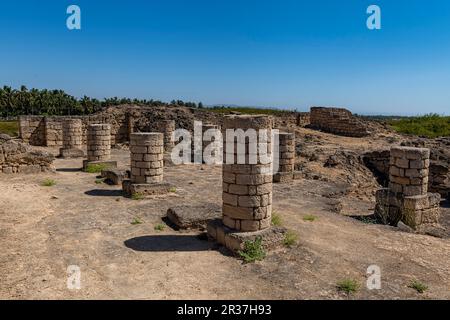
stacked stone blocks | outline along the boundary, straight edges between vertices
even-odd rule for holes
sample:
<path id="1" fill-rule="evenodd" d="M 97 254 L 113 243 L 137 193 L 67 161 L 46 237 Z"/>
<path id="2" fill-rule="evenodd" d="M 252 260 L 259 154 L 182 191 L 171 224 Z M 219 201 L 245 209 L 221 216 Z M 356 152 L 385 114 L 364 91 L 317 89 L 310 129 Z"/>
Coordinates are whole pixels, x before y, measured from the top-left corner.
<path id="1" fill-rule="evenodd" d="M 77 157 L 84 157 L 84 153 L 82 150 L 82 121 L 79 119 L 69 119 L 64 121 L 63 126 L 63 146 L 60 150 L 60 156 L 64 158 Z"/>
<path id="2" fill-rule="evenodd" d="M 295 158 L 295 133 L 290 133 L 280 132 L 275 135 L 275 139 L 277 139 L 279 144 L 278 151 L 278 161 L 279 165 L 278 168 L 278 172 L 274 172 L 273 181 L 276 182 L 285 182 L 289 181 L 293 179 L 294 172 Z"/>
<path id="3" fill-rule="evenodd" d="M 123 181 L 122 185 L 125 195 L 132 196 L 139 193 L 143 196 L 159 194 L 163 194 L 171 191 L 174 187 L 167 183 L 163 183 L 164 133 L 132 133 L 130 143 L 130 152 L 131 162 L 130 179 Z"/>
<path id="4" fill-rule="evenodd" d="M 117 167 L 117 161 L 110 161 L 111 149 L 111 133 L 110 135 L 111 126 L 108 124 L 92 124 L 88 126 L 87 137 L 87 160 L 83 160 L 83 168 L 86 169 L 88 165 L 100 165 L 105 166 L 109 168 L 113 168 Z"/>
<path id="5" fill-rule="evenodd" d="M 164 145 L 164 138 L 162 133 L 132 133 L 130 142 L 131 162 L 131 183 L 159 183 L 163 181 L 163 167 Z"/>
<path id="6" fill-rule="evenodd" d="M 428 178 L 430 162 L 430 150 L 425 148 L 399 147 L 392 147 L 390 154 L 389 188 L 380 190 L 376 194 L 377 205 L 375 214 L 385 223 L 395 225 L 400 221 L 420 232 L 421 229 L 426 225 L 439 223 L 440 210 L 439 206 L 440 200 L 440 194 L 428 193 Z"/>

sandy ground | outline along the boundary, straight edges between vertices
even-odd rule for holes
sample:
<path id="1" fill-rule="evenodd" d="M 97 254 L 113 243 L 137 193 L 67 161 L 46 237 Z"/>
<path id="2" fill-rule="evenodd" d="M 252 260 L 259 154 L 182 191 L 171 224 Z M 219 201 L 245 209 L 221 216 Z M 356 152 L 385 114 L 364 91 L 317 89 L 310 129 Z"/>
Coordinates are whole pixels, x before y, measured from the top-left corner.
<path id="1" fill-rule="evenodd" d="M 165 168 L 165 180 L 178 186 L 176 193 L 144 200 L 133 200 L 122 197 L 119 187 L 95 183 L 95 175 L 79 171 L 81 160 L 58 160 L 54 162 L 58 172 L 38 175 L 0 175 L 0 298 L 5 299 L 348 299 L 450 299 L 450 240 L 402 232 L 392 227 L 364 223 L 331 211 L 332 201 L 326 195 L 336 187 L 332 182 L 301 180 L 282 185 L 274 185 L 274 209 L 282 218 L 285 226 L 299 234 L 299 243 L 295 247 L 271 252 L 264 261 L 246 265 L 201 237 L 197 231 L 179 232 L 167 227 L 162 232 L 154 229 L 171 205 L 196 204 L 207 202 L 221 203 L 221 167 L 182 166 Z M 366 289 L 367 267 L 374 264 L 381 268 L 382 290 Z M 362 285 L 355 295 L 347 296 L 336 289 L 336 282 L 348 278 L 356 280 Z M 78 265 L 81 271 L 81 290 L 67 289 L 68 265 Z M 125 168 L 128 162 L 128 151 L 113 150 L 113 158 L 119 161 L 120 167 Z M 414 278 L 430 287 L 421 295 L 408 286 Z M 47 178 L 53 179 L 58 183 L 52 187 L 42 187 L 41 182 Z M 364 215 L 371 204 L 354 207 Z M 304 221 L 303 216 L 312 214 L 318 218 L 314 221 Z M 134 218 L 138 218 L 144 222 L 138 225 L 131 225 Z M 447 208 L 444 212 L 446 220 L 449 214 Z"/>

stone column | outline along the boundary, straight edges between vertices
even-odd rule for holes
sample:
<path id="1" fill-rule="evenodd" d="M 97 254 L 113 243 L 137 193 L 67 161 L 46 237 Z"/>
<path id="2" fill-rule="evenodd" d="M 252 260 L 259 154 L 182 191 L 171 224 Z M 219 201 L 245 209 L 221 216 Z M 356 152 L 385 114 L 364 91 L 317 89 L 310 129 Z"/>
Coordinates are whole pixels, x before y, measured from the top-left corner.
<path id="1" fill-rule="evenodd" d="M 294 168 L 295 162 L 295 133 L 290 133 L 280 132 L 275 134 L 275 141 L 279 140 L 278 141 L 278 164 L 278 172 L 274 172 L 273 181 L 276 182 L 285 182 L 289 181 L 293 179 Z M 274 163 L 276 163 L 277 159 L 274 159 Z M 275 146 L 275 152 L 277 149 Z"/>
<path id="2" fill-rule="evenodd" d="M 88 126 L 87 139 L 87 155 L 88 161 L 108 161 L 110 158 L 111 143 L 110 126 L 109 124 L 92 124 Z"/>
<path id="3" fill-rule="evenodd" d="M 432 225 L 437 225 L 439 221 L 440 211 L 439 205 L 440 201 L 440 194 L 428 193 L 428 178 L 430 162 L 430 150 L 425 148 L 399 147 L 392 147 L 390 154 L 389 188 L 377 191 L 376 196 L 376 204 L 375 215 L 384 223 L 394 225 L 401 221 L 418 232 L 425 232 Z"/>
<path id="4" fill-rule="evenodd" d="M 82 123 L 81 119 L 68 119 L 63 121 L 63 146 L 60 150 L 60 156 L 64 158 L 69 158 L 84 157 L 84 153 L 82 150 Z"/>
<path id="5" fill-rule="evenodd" d="M 173 132 L 174 132 L 176 127 L 175 122 L 174 120 L 162 120 L 161 123 L 161 132 L 163 132 L 164 136 L 164 151 L 169 154 L 172 150 L 174 146 Z"/>
<path id="6" fill-rule="evenodd" d="M 256 162 L 252 163 L 250 161 L 254 152 L 250 150 L 248 142 L 245 143 L 245 151 L 243 154 L 244 163 L 237 163 L 239 150 L 236 143 L 229 149 L 227 144 L 224 145 L 224 162 L 227 158 L 227 151 L 232 153 L 234 160 L 234 164 L 226 163 L 223 164 L 223 203 L 222 207 L 223 219 L 223 224 L 232 229 L 240 231 L 256 231 L 265 229 L 269 227 L 271 223 L 272 203 L 272 175 L 271 166 L 272 162 L 271 145 L 271 139 L 272 119 L 267 116 L 254 116 L 240 115 L 238 116 L 227 116 L 224 120 L 224 125 L 225 139 L 227 139 L 226 129 L 241 129 L 245 131 L 248 129 L 252 129 L 256 130 L 258 143 L 261 147 L 265 147 L 267 151 L 267 156 L 270 158 L 268 162 L 264 161 L 260 154 L 256 155 Z M 267 130 L 267 134 L 266 139 L 262 139 L 259 135 L 262 129 Z"/>
<path id="7" fill-rule="evenodd" d="M 131 162 L 131 183 L 159 183 L 163 181 L 164 134 L 160 133 L 132 133 L 130 142 Z"/>
<path id="8" fill-rule="evenodd" d="M 425 195 L 428 191 L 428 180 L 430 160 L 430 150 L 425 148 L 399 147 L 392 147 L 390 154 L 389 189 L 395 193 L 401 193 L 405 196 Z"/>

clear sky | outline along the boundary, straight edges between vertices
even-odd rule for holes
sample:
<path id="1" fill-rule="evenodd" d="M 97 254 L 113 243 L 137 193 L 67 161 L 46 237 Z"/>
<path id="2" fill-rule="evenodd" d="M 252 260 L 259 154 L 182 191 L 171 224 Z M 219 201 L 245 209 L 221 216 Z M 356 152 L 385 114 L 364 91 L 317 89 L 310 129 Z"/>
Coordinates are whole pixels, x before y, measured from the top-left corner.
<path id="1" fill-rule="evenodd" d="M 313 105 L 346 107 L 354 112 L 368 114 L 420 114 L 432 112 L 450 114 L 450 0 L 311 0 L 307 1 L 223 0 L 145 0 L 111 1 L 89 0 L 19 1 L 0 1 L 0 85 L 21 86 L 54 89 L 62 89 L 75 96 L 86 95 L 99 98 L 118 96 L 172 100 L 201 101 L 205 104 L 229 104 L 307 109 Z M 366 9 L 371 4 L 380 5 L 382 12 L 382 30 L 371 31 L 366 28 Z M 80 5 L 82 30 L 69 31 L 66 27 L 66 10 L 69 4 Z"/>

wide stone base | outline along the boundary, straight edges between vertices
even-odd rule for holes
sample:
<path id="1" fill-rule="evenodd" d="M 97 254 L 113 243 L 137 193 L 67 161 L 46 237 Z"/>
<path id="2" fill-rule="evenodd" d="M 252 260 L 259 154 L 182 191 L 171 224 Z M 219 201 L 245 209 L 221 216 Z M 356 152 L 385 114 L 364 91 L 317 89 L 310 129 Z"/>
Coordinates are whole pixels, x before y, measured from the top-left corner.
<path id="1" fill-rule="evenodd" d="M 130 197 L 134 195 L 134 194 L 138 194 L 143 196 L 160 195 L 166 194 L 170 192 L 174 189 L 174 186 L 168 183 L 141 184 L 133 183 L 129 180 L 124 180 L 122 183 L 122 189 L 126 197 Z"/>
<path id="2" fill-rule="evenodd" d="M 106 183 L 112 185 L 121 185 L 124 180 L 130 178 L 130 171 L 124 171 L 116 169 L 106 169 L 101 172 L 101 176 L 104 178 Z"/>
<path id="3" fill-rule="evenodd" d="M 220 218 L 222 215 L 222 206 L 212 203 L 206 203 L 202 205 L 190 206 L 184 205 L 172 207 L 168 209 L 167 213 L 167 217 L 177 228 L 182 229 L 206 229 L 207 223 L 212 220 Z"/>
<path id="4" fill-rule="evenodd" d="M 99 165 L 109 169 L 117 168 L 117 161 L 93 161 L 83 160 L 83 170 L 85 171 L 88 166 L 91 165 Z"/>
<path id="5" fill-rule="evenodd" d="M 421 233 L 421 230 L 427 229 L 423 226 L 439 224 L 440 212 L 440 195 L 435 193 L 428 193 L 423 195 L 413 196 L 404 196 L 392 192 L 387 189 L 382 189 L 376 192 L 376 201 L 375 216 L 383 223 L 396 226 L 400 221 L 413 229 L 417 232 Z"/>
<path id="6" fill-rule="evenodd" d="M 276 183 L 285 183 L 293 180 L 294 178 L 293 172 L 279 172 L 273 175 L 273 182 Z"/>
<path id="7" fill-rule="evenodd" d="M 75 148 L 66 149 L 62 148 L 60 148 L 60 152 L 59 157 L 62 158 L 81 158 L 85 156 L 83 150 Z"/>
<path id="8" fill-rule="evenodd" d="M 252 232 L 239 232 L 224 226 L 220 218 L 208 222 L 207 229 L 208 237 L 212 240 L 214 240 L 228 249 L 235 253 L 244 249 L 245 243 L 247 241 L 253 241 L 259 237 L 262 239 L 262 245 L 266 251 L 282 246 L 287 229 L 280 227 L 270 227 L 266 229 Z"/>

